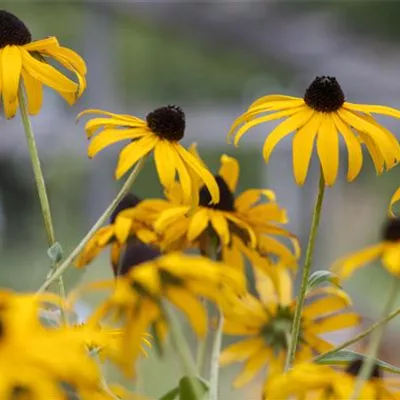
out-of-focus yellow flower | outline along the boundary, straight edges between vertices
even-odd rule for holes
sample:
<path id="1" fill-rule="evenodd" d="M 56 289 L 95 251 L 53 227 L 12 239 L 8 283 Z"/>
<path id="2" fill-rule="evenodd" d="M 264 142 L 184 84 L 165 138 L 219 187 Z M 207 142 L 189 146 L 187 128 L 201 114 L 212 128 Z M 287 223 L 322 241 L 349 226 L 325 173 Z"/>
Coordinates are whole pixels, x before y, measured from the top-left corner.
<path id="1" fill-rule="evenodd" d="M 353 393 L 358 373 L 362 364 L 362 360 L 357 360 L 348 365 L 346 369 L 342 370 L 335 369 L 331 367 L 323 365 L 305 363 L 296 365 L 293 369 L 286 373 L 272 378 L 266 388 L 265 393 L 265 400 L 272 399 L 325 400 L 350 399 Z M 379 368 L 376 364 L 368 381 L 364 383 L 359 399 L 382 400 L 395 400 L 400 399 L 400 381 L 395 379 L 384 379 Z"/>
<path id="2" fill-rule="evenodd" d="M 30 294 L 17 294 L 10 292 L 0 291 L 0 398 L 6 399 L 15 397 L 22 399 L 24 395 L 41 400 L 65 398 L 65 394 L 62 383 L 72 388 L 78 394 L 82 391 L 91 391 L 96 392 L 100 387 L 100 375 L 95 362 L 90 357 L 87 351 L 84 336 L 76 330 L 65 327 L 57 327 L 47 328 L 41 324 L 39 317 L 39 310 L 45 302 L 53 302 L 54 296 L 47 294 L 40 295 Z"/>
<path id="3" fill-rule="evenodd" d="M 264 158 L 267 163 L 275 147 L 280 141 L 293 132 L 293 170 L 296 183 L 302 185 L 306 179 L 315 139 L 318 154 L 326 184 L 330 186 L 335 183 L 339 168 L 339 133 L 343 137 L 348 153 L 349 166 L 347 176 L 348 181 L 353 181 L 358 175 L 363 165 L 362 144 L 365 145 L 372 159 L 378 174 L 393 167 L 400 159 L 400 146 L 395 136 L 370 115 L 374 113 L 400 118 L 400 111 L 391 107 L 374 105 L 365 105 L 346 102 L 344 94 L 335 77 L 323 76 L 315 79 L 307 89 L 303 98 L 280 95 L 269 95 L 261 98 L 252 103 L 246 112 L 236 119 L 232 126 L 228 137 L 234 136 L 234 144 L 237 146 L 242 136 L 251 128 L 262 123 L 285 118 L 268 136 L 264 144 L 263 153 Z"/>
<path id="4" fill-rule="evenodd" d="M 5 116 L 10 119 L 15 116 L 19 104 L 18 97 L 18 89 L 21 80 L 28 98 L 28 112 L 33 115 L 39 112 L 42 105 L 43 85 L 50 87 L 59 93 L 69 104 L 73 104 L 82 94 L 86 87 L 86 66 L 84 60 L 75 52 L 59 45 L 58 41 L 54 36 L 42 40 L 32 41 L 31 33 L 22 21 L 12 14 L 0 9 L 0 90 Z M 48 60 L 54 60 L 76 75 L 78 83 L 72 81 L 48 63 Z"/>
<path id="5" fill-rule="evenodd" d="M 394 211 L 393 213 L 393 208 L 394 204 L 400 201 L 400 186 L 393 195 L 390 202 L 389 211 L 389 215 L 393 217 L 395 216 Z"/>
<path id="6" fill-rule="evenodd" d="M 88 289 L 112 289 L 111 293 L 89 318 L 87 324 L 92 326 L 97 324 L 106 317 L 108 321 L 122 324 L 122 336 L 120 350 L 116 360 L 127 375 L 132 374 L 132 366 L 139 355 L 143 338 L 150 327 L 159 341 L 163 342 L 168 329 L 168 318 L 164 311 L 163 300 L 167 300 L 184 313 L 197 335 L 204 336 L 207 331 L 207 313 L 198 297 L 204 297 L 217 304 L 221 304 L 228 292 L 243 293 L 245 289 L 245 281 L 243 275 L 235 269 L 199 256 L 187 256 L 177 253 L 173 253 L 136 266 L 115 280 L 94 283 L 88 285 Z"/>
<path id="7" fill-rule="evenodd" d="M 398 277 L 400 276 L 400 218 L 390 218 L 387 222 L 383 232 L 383 240 L 375 245 L 367 247 L 361 250 L 346 256 L 338 260 L 333 264 L 332 269 L 342 279 L 348 278 L 357 270 L 361 268 L 366 264 L 371 262 L 377 259 L 381 260 L 383 266 L 392 274 Z"/>
<path id="8" fill-rule="evenodd" d="M 218 187 L 212 174 L 189 152 L 178 143 L 184 137 L 185 125 L 185 116 L 180 107 L 172 106 L 158 108 L 147 115 L 145 120 L 133 116 L 116 114 L 99 110 L 86 110 L 79 114 L 77 118 L 89 114 L 103 114 L 102 118 L 94 118 L 87 122 L 85 129 L 88 137 L 91 141 L 88 150 L 89 157 L 93 157 L 99 152 L 110 145 L 122 141 L 130 140 L 129 144 L 121 151 L 115 174 L 118 180 L 141 159 L 153 151 L 157 172 L 161 183 L 167 190 L 173 186 L 176 175 L 178 175 L 185 200 L 190 203 L 196 203 L 194 181 L 199 178 L 211 192 L 211 202 L 218 203 L 219 199 Z"/>
<path id="9" fill-rule="evenodd" d="M 240 298 L 231 298 L 224 308 L 225 319 L 224 326 L 225 334 L 245 337 L 244 339 L 225 348 L 222 352 L 220 362 L 225 365 L 236 362 L 245 362 L 243 369 L 234 382 L 234 387 L 240 387 L 252 380 L 258 372 L 268 366 L 268 381 L 269 377 L 283 372 L 287 353 L 296 302 L 292 297 L 292 279 L 289 272 L 282 268 L 278 268 L 275 276 L 268 276 L 260 272 L 256 273 L 256 282 L 258 298 L 248 294 Z M 306 302 L 302 315 L 300 333 L 300 339 L 295 359 L 295 363 L 311 360 L 315 355 L 328 351 L 333 346 L 319 336 L 323 334 L 357 325 L 360 319 L 358 315 L 348 310 L 350 299 L 344 292 L 332 287 L 315 289 L 306 296 Z"/>

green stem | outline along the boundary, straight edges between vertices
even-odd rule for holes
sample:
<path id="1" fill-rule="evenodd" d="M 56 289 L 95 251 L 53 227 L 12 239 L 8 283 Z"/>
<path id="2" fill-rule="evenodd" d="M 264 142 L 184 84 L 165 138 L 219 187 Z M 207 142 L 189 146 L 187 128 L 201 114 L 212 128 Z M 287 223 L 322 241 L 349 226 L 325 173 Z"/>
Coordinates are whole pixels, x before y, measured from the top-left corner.
<path id="1" fill-rule="evenodd" d="M 368 380 L 374 367 L 374 359 L 377 355 L 380 343 L 384 330 L 385 325 L 383 323 L 379 328 L 375 330 L 373 336 L 372 334 L 371 340 L 366 352 L 366 355 L 356 381 L 354 391 L 351 399 L 354 400 L 358 399 L 361 393 L 364 381 Z M 393 278 L 391 287 L 385 307 L 383 313 L 383 317 L 388 317 L 397 298 L 400 282 L 397 278 Z"/>
<path id="2" fill-rule="evenodd" d="M 47 278 L 43 285 L 39 289 L 36 293 L 40 293 L 46 290 L 52 283 L 54 281 L 60 277 L 84 248 L 88 242 L 96 232 L 107 220 L 124 196 L 129 192 L 130 188 L 136 179 L 144 164 L 147 157 L 143 157 L 136 165 L 118 193 L 109 206 L 104 212 L 86 235 L 77 246 L 54 272 L 51 276 Z"/>
<path id="3" fill-rule="evenodd" d="M 35 139 L 27 107 L 26 98 L 22 82 L 19 87 L 18 95 L 20 111 L 25 134 L 36 184 L 43 218 L 44 222 L 48 245 L 49 249 L 56 244 L 56 240 L 49 202 L 46 189 L 45 182 L 36 145 Z M 61 297 L 65 299 L 65 289 L 62 277 L 60 276 L 58 280 L 59 292 Z M 51 270 L 57 270 L 58 264 L 52 259 L 52 266 Z M 64 320 L 66 319 L 63 309 L 61 309 Z"/>
<path id="4" fill-rule="evenodd" d="M 203 398 L 201 386 L 197 378 L 197 372 L 196 368 L 190 349 L 182 331 L 178 320 L 174 312 L 165 309 L 169 323 L 171 339 L 173 345 L 178 355 L 185 374 L 190 378 L 189 380 L 192 387 L 193 393 L 195 395 L 195 399 L 200 400 Z"/>
<path id="5" fill-rule="evenodd" d="M 220 309 L 218 320 L 218 325 L 217 329 L 215 333 L 214 341 L 212 349 L 211 361 L 210 382 L 210 400 L 217 400 L 218 398 L 219 371 L 219 361 L 222 343 L 223 333 L 223 327 L 224 319 L 222 311 Z"/>
<path id="6" fill-rule="evenodd" d="M 377 329 L 379 327 L 386 324 L 400 314 L 400 308 L 399 308 L 392 312 L 386 317 L 375 323 L 368 328 L 352 338 L 346 341 L 334 348 L 329 351 L 319 355 L 312 361 L 317 362 L 326 357 L 330 356 L 347 347 L 361 340 Z"/>
<path id="7" fill-rule="evenodd" d="M 199 376 L 203 376 L 203 373 L 206 355 L 207 349 L 207 332 L 204 338 L 198 338 L 197 348 L 196 355 L 196 362 L 197 372 Z M 207 308 L 207 303 L 205 299 L 201 299 L 202 304 L 204 308 Z"/>
<path id="8" fill-rule="evenodd" d="M 325 190 L 325 183 L 322 170 L 321 170 L 319 182 L 319 187 L 316 201 L 313 214 L 309 239 L 305 257 L 304 267 L 302 273 L 302 278 L 300 290 L 297 300 L 291 333 L 290 347 L 289 348 L 285 365 L 285 371 L 288 370 L 294 361 L 301 327 L 301 316 L 308 284 L 308 280 L 312 264 L 312 260 L 314 249 L 321 213 Z"/>

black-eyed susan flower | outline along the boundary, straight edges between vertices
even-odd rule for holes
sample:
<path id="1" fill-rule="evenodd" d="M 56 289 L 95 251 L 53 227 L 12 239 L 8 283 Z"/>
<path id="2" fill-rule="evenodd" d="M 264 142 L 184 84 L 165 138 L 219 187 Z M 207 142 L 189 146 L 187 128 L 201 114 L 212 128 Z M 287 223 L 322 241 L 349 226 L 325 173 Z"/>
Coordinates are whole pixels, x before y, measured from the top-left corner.
<path id="1" fill-rule="evenodd" d="M 100 375 L 96 363 L 89 356 L 85 342 L 85 337 L 75 330 L 67 327 L 55 327 L 49 328 L 42 325 L 39 316 L 39 309 L 55 297 L 48 294 L 37 295 L 33 294 L 18 294 L 10 292 L 0 291 L 0 398 L 6 399 L 17 398 L 32 398 L 41 400 L 65 398 L 64 386 L 72 387 L 78 395 L 81 391 L 90 391 L 95 392 L 100 389 L 101 385 Z"/>
<path id="2" fill-rule="evenodd" d="M 399 200 L 400 202 L 400 186 L 395 192 L 392 197 L 390 202 L 389 211 L 389 215 L 393 217 L 395 214 L 393 211 L 393 207 Z"/>
<path id="3" fill-rule="evenodd" d="M 176 176 L 178 174 L 184 197 L 187 202 L 195 202 L 194 194 L 196 194 L 193 180 L 200 179 L 207 187 L 211 194 L 211 201 L 215 203 L 219 201 L 218 187 L 212 174 L 189 152 L 178 143 L 184 135 L 186 125 L 185 116 L 181 108 L 176 106 L 168 106 L 158 108 L 148 114 L 145 120 L 132 116 L 115 114 L 99 110 L 84 110 L 78 117 L 89 114 L 103 114 L 102 118 L 95 118 L 87 122 L 85 129 L 88 137 L 91 141 L 88 150 L 89 157 L 93 157 L 99 152 L 110 145 L 125 140 L 131 141 L 121 152 L 115 174 L 118 180 L 141 159 L 153 151 L 157 171 L 161 184 L 168 189 L 173 186 Z"/>
<path id="4" fill-rule="evenodd" d="M 357 178 L 363 163 L 362 143 L 367 148 L 378 174 L 393 167 L 400 159 L 400 146 L 395 136 L 370 115 L 374 113 L 400 118 L 400 110 L 385 106 L 356 104 L 345 101 L 345 96 L 335 77 L 322 76 L 316 78 L 307 89 L 303 98 L 280 95 L 269 95 L 261 98 L 252 103 L 246 112 L 236 119 L 231 128 L 229 137 L 234 136 L 234 142 L 236 146 L 243 135 L 251 128 L 262 123 L 285 118 L 278 126 L 269 133 L 263 147 L 263 154 L 265 161 L 269 161 L 270 156 L 278 142 L 293 132 L 293 168 L 295 180 L 301 186 L 305 181 L 315 141 L 318 155 L 326 184 L 330 186 L 335 183 L 339 167 L 339 136 L 342 136 L 348 151 L 348 169 L 347 178 L 349 182 Z"/>
<path id="5" fill-rule="evenodd" d="M 50 87 L 59 93 L 69 104 L 73 104 L 82 94 L 86 87 L 86 66 L 84 60 L 76 53 L 70 49 L 60 46 L 56 37 L 50 37 L 40 40 L 32 41 L 32 36 L 25 24 L 14 15 L 4 10 L 0 10 L 0 91 L 5 117 L 10 118 L 15 116 L 19 104 L 18 95 L 19 85 L 22 81 L 28 100 L 28 112 L 33 115 L 38 113 L 41 109 L 43 92 L 43 85 Z M 54 60 L 76 75 L 78 82 L 72 81 L 47 62 L 50 60 Z"/>
<path id="6" fill-rule="evenodd" d="M 243 254 L 253 261 L 258 260 L 257 265 L 268 263 L 268 257 L 275 255 L 289 265 L 295 263 L 297 255 L 285 245 L 273 237 L 276 236 L 290 239 L 295 246 L 296 242 L 295 237 L 279 225 L 287 222 L 286 212 L 277 204 L 274 193 L 270 190 L 264 189 L 250 189 L 235 197 L 239 174 L 239 164 L 237 160 L 226 155 L 222 155 L 220 168 L 216 178 L 220 193 L 220 201 L 215 204 L 210 204 L 210 195 L 207 188 L 198 181 L 199 205 L 194 209 L 188 204 L 178 200 L 183 199 L 176 190 L 170 195 L 169 206 L 161 212 L 154 225 L 157 232 L 163 235 L 163 243 L 168 247 L 170 243 L 179 243 L 185 247 L 206 248 L 210 239 L 215 238 L 225 262 L 236 265 L 243 265 Z M 190 149 L 196 156 L 200 160 L 194 148 Z M 147 200 L 147 204 L 151 204 L 151 200 Z"/>
<path id="7" fill-rule="evenodd" d="M 87 321 L 88 325 L 95 325 L 106 319 L 120 324 L 123 333 L 121 343 L 119 355 L 115 357 L 116 361 L 127 374 L 132 374 L 132 366 L 140 353 L 142 344 L 142 339 L 152 326 L 153 332 L 160 342 L 163 342 L 168 329 L 168 318 L 165 312 L 163 301 L 166 300 L 184 313 L 196 334 L 203 337 L 207 331 L 207 314 L 199 297 L 203 297 L 220 305 L 228 292 L 240 293 L 244 292 L 244 278 L 237 270 L 225 265 L 222 269 L 221 264 L 199 256 L 185 256 L 178 253 L 172 253 L 129 269 L 125 275 L 119 276 L 114 280 L 90 284 L 87 288 L 107 288 L 112 290 L 111 294 L 95 311 Z"/>
<path id="8" fill-rule="evenodd" d="M 291 370 L 284 374 L 272 378 L 266 388 L 265 399 L 278 399 L 283 400 L 287 399 L 310 400 L 327 400 L 348 399 L 352 398 L 357 377 L 362 364 L 362 360 L 356 360 L 348 364 L 346 368 L 335 369 L 329 366 L 307 363 L 297 365 Z M 393 400 L 400 399 L 400 380 L 384 378 L 378 365 L 375 365 L 369 378 L 364 384 L 360 394 L 359 399 L 379 400 Z"/>
<path id="9" fill-rule="evenodd" d="M 101 252 L 108 246 L 111 245 L 111 261 L 113 270 L 115 275 L 121 273 L 121 261 L 124 265 L 123 259 L 130 255 L 133 247 L 142 246 L 147 248 L 143 243 L 155 243 L 157 238 L 151 227 L 151 215 L 144 209 L 144 217 L 136 206 L 141 202 L 139 198 L 132 194 L 128 194 L 120 202 L 110 217 L 110 224 L 99 229 L 89 241 L 81 253 L 75 261 L 75 265 L 79 268 L 86 266 Z M 128 243 L 131 248 L 125 256 Z M 148 251 L 157 251 L 148 246 Z M 126 209 L 127 213 L 123 213 Z"/>
<path id="10" fill-rule="evenodd" d="M 249 294 L 240 298 L 232 298 L 224 309 L 225 318 L 224 327 L 224 333 L 228 335 L 242 336 L 243 339 L 229 346 L 222 351 L 220 361 L 224 365 L 236 362 L 244 362 L 243 370 L 234 381 L 234 386 L 239 387 L 244 385 L 254 378 L 264 367 L 268 367 L 267 378 L 283 372 L 288 349 L 296 302 L 292 297 L 292 278 L 286 270 L 278 268 L 275 277 L 268 276 L 260 272 L 256 274 L 256 282 L 258 298 Z M 306 296 L 306 303 L 302 314 L 299 345 L 295 357 L 295 363 L 303 362 L 311 359 L 316 355 L 327 351 L 333 347 L 330 343 L 321 338 L 322 334 L 339 330 L 357 325 L 359 321 L 359 316 L 349 310 L 350 298 L 342 291 L 332 287 L 315 289 Z"/>
<path id="11" fill-rule="evenodd" d="M 361 250 L 346 256 L 338 260 L 333 264 L 332 269 L 341 279 L 345 279 L 351 276 L 353 272 L 361 268 L 366 264 L 378 259 L 380 259 L 384 267 L 392 274 L 396 276 L 400 276 L 400 218 L 390 218 L 387 222 L 383 230 L 382 241 L 372 246 L 367 247 Z"/>

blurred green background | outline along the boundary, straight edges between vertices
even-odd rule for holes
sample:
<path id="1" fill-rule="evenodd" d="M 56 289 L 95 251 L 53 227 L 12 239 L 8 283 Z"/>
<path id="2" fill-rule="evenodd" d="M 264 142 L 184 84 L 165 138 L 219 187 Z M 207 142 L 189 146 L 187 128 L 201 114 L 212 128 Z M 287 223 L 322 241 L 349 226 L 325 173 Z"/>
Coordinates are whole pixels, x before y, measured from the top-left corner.
<path id="1" fill-rule="evenodd" d="M 252 100 L 265 94 L 280 93 L 302 96 L 303 91 L 316 75 L 333 75 L 337 77 L 349 99 L 354 102 L 376 103 L 400 107 L 400 53 L 397 44 L 400 32 L 397 16 L 400 11 L 400 2 L 365 2 L 247 1 L 235 2 L 126 1 L 122 2 L 66 1 L 38 2 L 32 1 L 2 1 L 2 7 L 20 17 L 30 29 L 35 39 L 56 35 L 62 44 L 81 53 L 88 64 L 88 89 L 75 107 L 69 108 L 52 91 L 46 91 L 43 112 L 33 119 L 49 193 L 57 237 L 66 254 L 73 249 L 111 200 L 121 184 L 112 178 L 120 146 L 108 149 L 91 161 L 87 157 L 83 122 L 75 125 L 75 116 L 84 108 L 100 108 L 144 117 L 150 110 L 165 104 L 180 104 L 187 114 L 188 129 L 183 143 L 197 142 L 201 153 L 215 172 L 218 168 L 220 155 L 225 152 L 238 158 L 241 164 L 240 190 L 251 187 L 270 187 L 276 191 L 280 204 L 288 209 L 291 230 L 298 236 L 303 246 L 307 241 L 310 217 L 317 184 L 319 166 L 314 158 L 307 183 L 301 189 L 295 186 L 292 175 L 290 139 L 279 145 L 268 167 L 263 163 L 260 146 L 272 125 L 256 128 L 244 138 L 238 149 L 225 144 L 225 137 L 231 123 Z M 1 121 L 2 140 L 0 144 L 0 239 L 1 257 L 0 280 L 2 286 L 19 290 L 36 290 L 45 278 L 49 264 L 40 210 L 20 120 Z M 398 168 L 378 178 L 367 155 L 361 176 L 349 186 L 345 181 L 347 158 L 346 150 L 342 148 L 340 178 L 334 188 L 328 189 L 315 258 L 315 269 L 327 268 L 337 257 L 378 240 L 390 197 L 400 182 Z M 356 309 L 365 316 L 365 326 L 375 320 L 381 311 L 381 294 L 386 292 L 388 277 L 381 269 L 372 267 L 357 274 L 346 286 L 354 298 Z M 181 373 L 174 355 L 168 351 L 166 359 L 158 361 L 152 353 L 143 363 L 138 386 L 152 399 L 171 388 Z M 67 289 L 71 288 L 79 282 L 112 277 L 106 253 L 84 272 L 71 269 L 66 275 Z M 160 195 L 161 191 L 152 162 L 148 162 L 133 190 L 141 197 Z M 259 381 L 234 395 L 230 390 L 230 381 L 235 368 L 221 370 L 224 383 L 220 399 L 252 399 Z M 389 329 L 381 351 L 381 357 L 396 364 L 398 353 L 393 347 L 400 324 L 395 321 Z M 400 122 L 383 119 L 384 123 L 398 135 Z M 340 342 L 352 332 L 346 332 L 331 339 Z"/>

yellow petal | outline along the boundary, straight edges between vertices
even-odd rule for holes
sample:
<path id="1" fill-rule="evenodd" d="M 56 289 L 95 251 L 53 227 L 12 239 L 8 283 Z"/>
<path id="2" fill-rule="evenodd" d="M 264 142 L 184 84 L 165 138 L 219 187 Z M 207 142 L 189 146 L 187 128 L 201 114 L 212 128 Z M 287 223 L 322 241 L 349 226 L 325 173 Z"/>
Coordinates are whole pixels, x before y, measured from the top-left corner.
<path id="1" fill-rule="evenodd" d="M 186 207 L 173 207 L 165 210 L 161 212 L 161 213 L 154 224 L 155 229 L 160 232 L 161 232 L 166 229 L 167 229 L 168 225 L 172 224 L 173 223 L 177 220 L 182 219 L 188 211 L 188 207 L 184 206 Z"/>
<path id="2" fill-rule="evenodd" d="M 125 243 L 129 235 L 132 225 L 132 220 L 128 218 L 125 218 L 121 216 L 117 216 L 114 224 L 115 234 L 116 237 L 120 244 Z"/>
<path id="3" fill-rule="evenodd" d="M 349 306 L 349 300 L 346 296 L 342 297 L 338 296 L 327 296 L 317 299 L 312 302 L 305 305 L 303 313 L 304 318 L 308 318 L 312 319 L 326 314 L 330 314 L 338 311 Z"/>
<path id="4" fill-rule="evenodd" d="M 230 364 L 234 362 L 240 362 L 245 360 L 261 350 L 265 345 L 264 339 L 257 337 L 254 338 L 246 339 L 228 346 L 221 352 L 220 359 L 220 364 L 225 365 Z"/>
<path id="5" fill-rule="evenodd" d="M 15 116 L 18 105 L 18 90 L 21 72 L 22 63 L 21 56 L 21 52 L 19 46 L 6 46 L 2 49 L 1 56 L 1 65 L 2 95 L 4 112 L 7 118 L 11 118 Z"/>
<path id="6" fill-rule="evenodd" d="M 364 143 L 366 146 L 374 165 L 377 175 L 381 175 L 383 173 L 385 166 L 385 160 L 381 152 L 381 150 L 379 146 L 373 141 L 373 139 L 366 134 L 360 131 L 358 133 L 360 138 Z"/>
<path id="7" fill-rule="evenodd" d="M 26 72 L 39 81 L 48 86 L 59 92 L 64 92 L 77 93 L 78 89 L 78 85 L 66 77 L 58 71 L 53 67 L 46 63 L 37 60 L 28 53 L 24 48 L 20 48 L 23 64 L 23 68 Z"/>
<path id="8" fill-rule="evenodd" d="M 242 212 L 247 210 L 256 203 L 261 200 L 262 196 L 264 196 L 271 201 L 275 201 L 275 194 L 272 190 L 256 189 L 251 189 L 245 191 L 238 196 L 235 201 L 235 210 Z"/>
<path id="9" fill-rule="evenodd" d="M 264 96 L 251 103 L 252 104 L 248 107 L 251 108 L 261 105 L 264 105 L 273 102 L 280 102 L 282 106 L 283 105 L 288 102 L 293 104 L 292 100 L 299 102 L 304 104 L 304 100 L 300 98 L 291 96 L 283 95 L 279 95 L 273 94 L 271 95 Z"/>
<path id="10" fill-rule="evenodd" d="M 144 136 L 142 132 L 138 132 L 137 130 L 133 129 L 127 129 L 123 130 L 119 129 L 106 129 L 95 137 L 91 141 L 88 148 L 88 155 L 91 159 L 101 151 L 107 147 L 120 141 L 127 140 L 131 139 L 131 140 L 140 138 Z"/>
<path id="11" fill-rule="evenodd" d="M 315 351 L 319 354 L 321 354 L 330 351 L 334 346 L 330 343 L 322 339 L 310 332 L 305 331 L 307 332 L 303 332 L 305 342 L 306 342 L 307 346 L 309 346 Z"/>
<path id="12" fill-rule="evenodd" d="M 317 150 L 324 176 L 327 185 L 331 186 L 335 183 L 339 167 L 339 139 L 331 114 L 327 113 L 323 117 L 317 139 Z"/>
<path id="13" fill-rule="evenodd" d="M 158 175 L 162 185 L 166 188 L 171 188 L 175 181 L 176 169 L 173 160 L 175 156 L 174 151 L 166 140 L 160 140 L 157 144 L 154 150 L 154 155 L 155 163 Z"/>
<path id="14" fill-rule="evenodd" d="M 295 133 L 293 139 L 293 169 L 295 180 L 298 185 L 304 184 L 307 174 L 312 154 L 314 141 L 320 126 L 322 117 L 320 113 L 317 113 Z"/>
<path id="15" fill-rule="evenodd" d="M 31 51 L 35 51 L 40 52 L 47 49 L 52 48 L 59 47 L 59 43 L 56 37 L 52 36 L 44 39 L 38 40 L 28 43 L 23 46 L 25 50 Z"/>
<path id="16" fill-rule="evenodd" d="M 32 77 L 27 73 L 23 69 L 22 74 L 25 90 L 27 97 L 29 114 L 36 115 L 40 110 L 42 105 L 43 97 L 43 90 L 42 83 Z"/>
<path id="17" fill-rule="evenodd" d="M 363 156 L 360 141 L 356 137 L 354 133 L 350 128 L 340 117 L 337 113 L 333 113 L 332 117 L 335 125 L 337 129 L 341 134 L 345 142 L 347 148 L 348 156 L 348 167 L 347 180 L 350 182 L 355 179 L 358 175 L 362 167 L 363 160 Z"/>
<path id="18" fill-rule="evenodd" d="M 196 210 L 194 214 L 190 219 L 190 221 L 187 233 L 187 239 L 192 242 L 193 241 L 198 238 L 199 235 L 204 232 L 204 230 L 208 227 L 209 221 L 208 210 L 203 208 L 199 208 L 201 209 Z"/>
<path id="19" fill-rule="evenodd" d="M 207 321 L 207 314 L 203 306 L 200 301 L 186 290 L 178 288 L 171 288 L 166 291 L 166 297 L 179 309 L 184 312 L 190 323 L 194 331 L 198 336 L 202 337 L 206 334 L 208 326 Z"/>
<path id="20" fill-rule="evenodd" d="M 303 109 L 295 114 L 291 116 L 276 127 L 268 136 L 264 144 L 263 149 L 263 156 L 266 162 L 268 162 L 271 154 L 278 142 L 291 133 L 296 130 L 300 128 L 313 116 L 314 112 L 313 110 L 307 107 L 303 107 Z"/>
<path id="21" fill-rule="evenodd" d="M 349 312 L 350 313 L 344 313 L 331 316 L 324 318 L 319 321 L 315 321 L 310 328 L 310 329 L 314 334 L 318 334 L 340 330 L 356 326 L 360 324 L 361 320 L 360 316 L 358 314 Z"/>
<path id="22" fill-rule="evenodd" d="M 223 245 L 227 245 L 230 241 L 230 233 L 228 223 L 226 219 L 221 213 L 217 212 L 213 212 L 211 216 L 211 222 L 212 226 L 218 235 Z"/>
<path id="23" fill-rule="evenodd" d="M 174 164 L 179 177 L 179 183 L 181 187 L 183 196 L 183 200 L 185 204 L 198 204 L 198 190 L 194 187 L 196 180 L 192 172 L 187 166 L 187 165 L 182 158 L 178 147 L 174 147 L 172 143 L 167 143 L 171 146 L 170 157 L 170 163 Z"/>
<path id="24" fill-rule="evenodd" d="M 232 193 L 236 191 L 239 175 L 239 171 L 240 167 L 238 162 L 235 158 L 224 155 L 226 154 L 222 155 L 220 160 L 221 164 L 218 174 L 222 177 Z"/>
<path id="25" fill-rule="evenodd" d="M 345 108 L 353 111 L 357 111 L 367 113 L 375 113 L 389 116 L 400 119 L 400 110 L 395 109 L 391 107 L 379 105 L 375 105 L 357 104 L 345 102 L 343 106 Z"/>
<path id="26" fill-rule="evenodd" d="M 385 249 L 383 253 L 382 260 L 383 265 L 394 275 L 396 276 L 400 276 L 400 243 L 389 243 L 389 244 L 385 246 Z"/>
<path id="27" fill-rule="evenodd" d="M 118 162 L 117 168 L 115 174 L 117 179 L 119 179 L 143 157 L 152 151 L 159 139 L 154 136 L 146 136 L 128 145 L 121 151 Z"/>
<path id="28" fill-rule="evenodd" d="M 108 118 L 93 118 L 88 121 L 85 125 L 85 129 L 88 139 L 99 129 L 105 129 L 121 127 L 126 128 L 136 128 L 138 132 L 142 132 L 144 136 L 149 131 L 145 127 L 145 122 L 140 120 L 137 121 L 128 119 L 130 120 L 116 117 L 112 117 Z"/>
<path id="29" fill-rule="evenodd" d="M 338 274 L 339 277 L 343 279 L 350 277 L 354 271 L 360 268 L 365 264 L 370 262 L 379 257 L 382 253 L 384 249 L 384 243 L 379 243 L 379 244 L 369 247 L 355 253 L 353 253 L 340 259 L 334 263 L 331 269 Z"/>
<path id="30" fill-rule="evenodd" d="M 394 204 L 400 200 L 400 186 L 393 195 L 390 202 L 389 211 L 389 215 L 393 217 L 395 216 L 394 211 L 393 213 L 393 208 Z"/>

